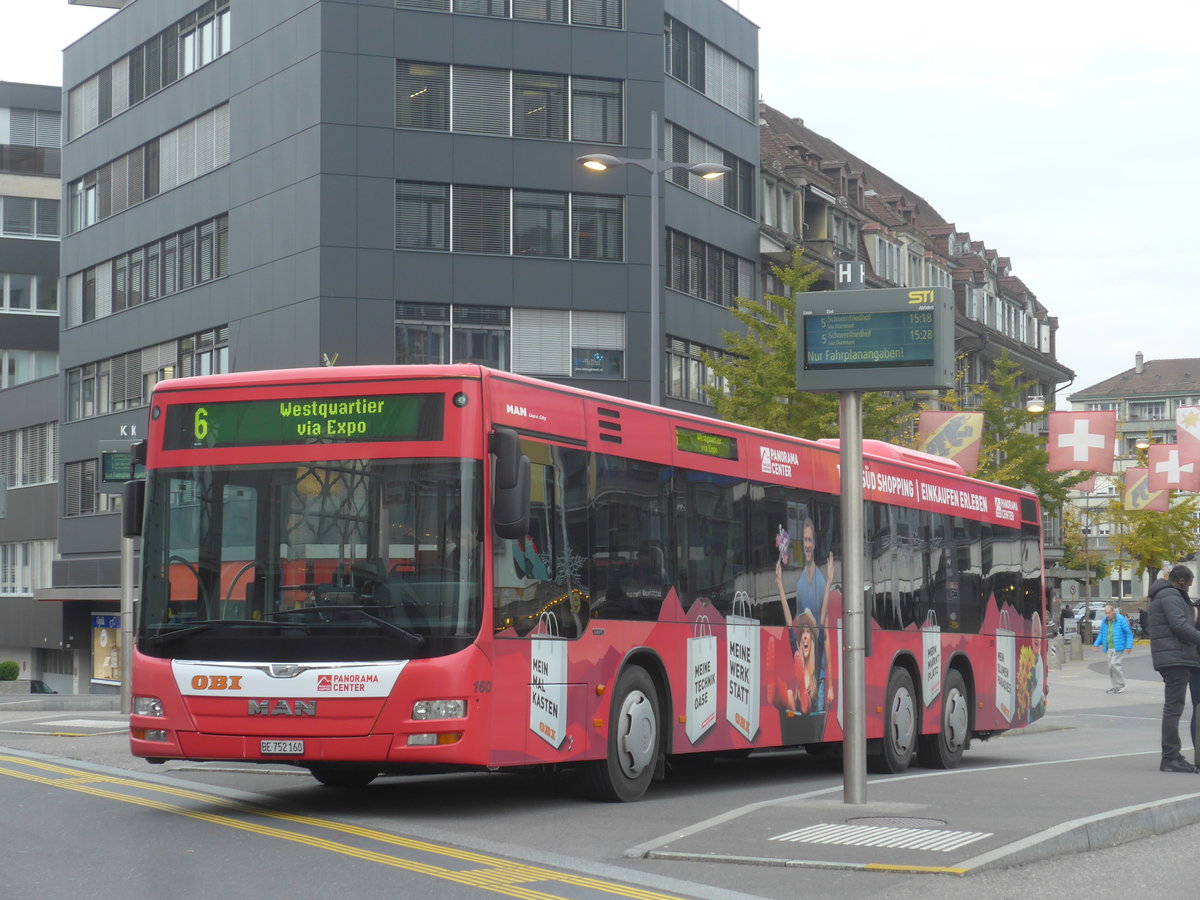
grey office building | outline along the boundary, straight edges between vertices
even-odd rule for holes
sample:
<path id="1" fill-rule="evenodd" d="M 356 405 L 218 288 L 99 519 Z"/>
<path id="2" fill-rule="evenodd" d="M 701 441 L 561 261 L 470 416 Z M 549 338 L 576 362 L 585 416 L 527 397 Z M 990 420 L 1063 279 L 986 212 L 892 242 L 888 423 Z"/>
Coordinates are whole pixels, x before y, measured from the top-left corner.
<path id="1" fill-rule="evenodd" d="M 722 347 L 734 296 L 757 293 L 757 27 L 719 0 L 157 0 L 130 3 L 66 51 L 64 81 L 61 399 L 62 514 L 52 596 L 93 613 L 118 608 L 118 526 L 111 497 L 98 485 L 98 446 L 136 436 L 145 425 L 149 392 L 159 379 L 211 372 L 321 365 L 472 361 L 633 398 L 650 399 L 651 358 L 660 361 L 663 403 L 703 411 L 704 353 Z M 728 174 L 709 181 L 678 167 L 653 173 L 630 163 L 593 173 L 576 160 L 593 152 L 644 162 L 651 154 L 651 117 L 658 117 L 660 156 L 670 163 L 724 165 Z M 657 241 L 662 302 L 651 303 L 651 247 Z M 651 235 L 651 190 L 661 199 L 660 234 Z M 652 305 L 661 308 L 660 346 L 650 346 Z"/>
<path id="2" fill-rule="evenodd" d="M 50 583 L 52 562 L 56 554 L 57 508 L 58 358 L 59 320 L 58 274 L 59 254 L 61 93 L 58 87 L 0 82 L 0 659 L 18 662 L 20 679 L 44 679 L 69 690 L 74 662 L 65 644 L 61 607 L 34 601 L 35 590 Z"/>

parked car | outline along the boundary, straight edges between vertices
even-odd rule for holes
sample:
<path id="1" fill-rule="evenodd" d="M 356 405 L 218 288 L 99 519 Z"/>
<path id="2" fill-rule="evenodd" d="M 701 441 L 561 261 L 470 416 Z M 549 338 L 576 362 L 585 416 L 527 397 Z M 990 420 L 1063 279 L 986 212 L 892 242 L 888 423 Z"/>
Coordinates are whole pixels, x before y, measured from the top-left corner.
<path id="1" fill-rule="evenodd" d="M 1092 606 L 1085 610 L 1081 608 L 1076 612 L 1076 619 L 1079 626 L 1079 630 L 1081 634 L 1084 632 L 1083 625 L 1085 618 L 1090 624 L 1091 628 L 1090 633 L 1093 641 L 1098 634 L 1100 625 L 1105 619 L 1104 605 L 1098 605 Z"/>
<path id="2" fill-rule="evenodd" d="M 34 679 L 29 681 L 30 689 L 30 693 L 37 694 L 57 694 L 58 692 L 49 687 L 47 683 L 42 680 Z"/>

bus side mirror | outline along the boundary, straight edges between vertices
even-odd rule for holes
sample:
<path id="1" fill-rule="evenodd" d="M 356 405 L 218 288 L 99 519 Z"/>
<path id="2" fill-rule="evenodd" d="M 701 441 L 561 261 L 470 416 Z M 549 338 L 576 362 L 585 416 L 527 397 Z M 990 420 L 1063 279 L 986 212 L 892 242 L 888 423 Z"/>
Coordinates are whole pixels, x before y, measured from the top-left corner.
<path id="1" fill-rule="evenodd" d="M 124 483 L 122 494 L 122 533 L 124 538 L 132 538 L 141 536 L 143 532 L 143 521 L 145 494 L 145 480 L 131 480 Z"/>
<path id="2" fill-rule="evenodd" d="M 496 534 L 504 539 L 521 539 L 527 535 L 530 515 L 530 479 L 531 465 L 529 459 L 521 452 L 519 435 L 513 429 L 495 428 L 490 437 L 489 449 L 495 458 L 493 485 L 493 521 Z"/>

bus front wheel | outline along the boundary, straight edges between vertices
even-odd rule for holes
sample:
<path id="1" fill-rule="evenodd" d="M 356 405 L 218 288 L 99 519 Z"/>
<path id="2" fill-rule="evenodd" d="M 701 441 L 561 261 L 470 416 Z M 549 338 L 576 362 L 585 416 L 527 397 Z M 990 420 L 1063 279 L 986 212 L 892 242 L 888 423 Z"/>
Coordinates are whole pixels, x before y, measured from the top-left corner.
<path id="1" fill-rule="evenodd" d="M 917 739 L 919 702 L 916 696 L 912 678 L 907 670 L 898 667 L 892 669 L 888 680 L 886 705 L 884 711 L 883 736 L 881 740 L 881 752 L 869 759 L 873 771 L 896 774 L 906 770 L 913 756 Z"/>
<path id="2" fill-rule="evenodd" d="M 939 733 L 922 736 L 919 741 L 919 760 L 921 765 L 929 768 L 948 769 L 956 768 L 960 763 L 969 738 L 971 700 L 967 692 L 962 674 L 953 669 L 948 672 L 942 695 L 942 709 Z"/>
<path id="3" fill-rule="evenodd" d="M 584 790 L 591 798 L 607 802 L 626 802 L 636 800 L 644 794 L 654 776 L 660 751 L 660 722 L 658 693 L 649 674 L 641 667 L 631 666 L 622 673 L 617 682 L 610 717 L 606 759 L 588 762 L 581 772 Z"/>

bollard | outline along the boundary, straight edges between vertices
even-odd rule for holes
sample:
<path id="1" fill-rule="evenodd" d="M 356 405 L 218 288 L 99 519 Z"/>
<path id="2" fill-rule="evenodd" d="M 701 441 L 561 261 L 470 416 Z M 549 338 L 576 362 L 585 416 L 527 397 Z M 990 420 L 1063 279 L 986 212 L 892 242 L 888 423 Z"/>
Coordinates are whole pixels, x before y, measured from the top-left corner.
<path id="1" fill-rule="evenodd" d="M 1081 635 L 1077 633 L 1068 635 L 1070 642 L 1070 651 L 1068 655 L 1069 659 L 1075 661 L 1082 661 L 1084 657 L 1084 649 Z"/>
<path id="2" fill-rule="evenodd" d="M 1056 635 L 1048 641 L 1049 668 L 1054 669 L 1061 670 L 1063 666 L 1064 646 L 1063 635 Z"/>

